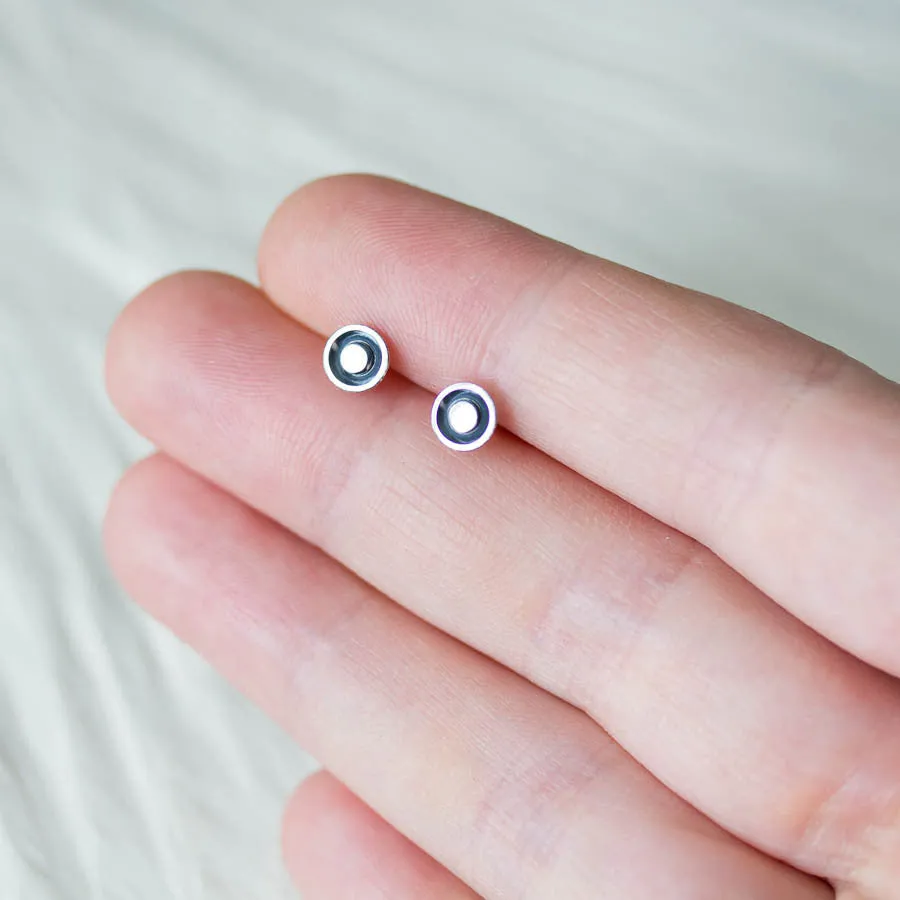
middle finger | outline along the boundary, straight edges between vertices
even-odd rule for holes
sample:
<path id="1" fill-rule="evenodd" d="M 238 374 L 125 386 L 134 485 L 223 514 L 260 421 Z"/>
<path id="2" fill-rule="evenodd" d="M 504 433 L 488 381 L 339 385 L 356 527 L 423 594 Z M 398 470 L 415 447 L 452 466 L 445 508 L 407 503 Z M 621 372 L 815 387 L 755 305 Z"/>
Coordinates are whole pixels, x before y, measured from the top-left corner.
<path id="1" fill-rule="evenodd" d="M 662 780 L 735 833 L 809 871 L 838 880 L 881 879 L 891 864 L 892 848 L 881 844 L 896 818 L 900 764 L 892 750 L 900 737 L 900 703 L 893 682 L 831 645 L 775 605 L 700 545 L 615 498 L 533 448 L 501 432 L 480 454 L 449 454 L 434 441 L 427 424 L 429 396 L 399 377 L 364 399 L 334 392 L 320 371 L 321 340 L 277 311 L 251 286 L 218 276 L 193 274 L 162 281 L 132 305 L 113 333 L 110 355 L 111 392 L 127 418 L 162 448 L 321 547 L 414 612 L 585 710 Z"/>

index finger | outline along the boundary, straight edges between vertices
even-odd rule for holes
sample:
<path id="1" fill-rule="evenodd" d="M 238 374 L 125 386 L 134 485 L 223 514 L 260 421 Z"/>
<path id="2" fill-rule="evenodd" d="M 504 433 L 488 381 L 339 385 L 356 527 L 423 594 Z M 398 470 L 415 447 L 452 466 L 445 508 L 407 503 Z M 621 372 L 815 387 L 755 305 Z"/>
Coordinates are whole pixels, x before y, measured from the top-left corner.
<path id="1" fill-rule="evenodd" d="M 880 667 L 900 675 L 900 594 L 900 392 L 896 386 L 835 350 L 754 313 L 577 251 L 484 213 L 396 182 L 364 176 L 342 176 L 307 185 L 287 200 L 269 223 L 260 251 L 261 284 L 275 303 L 322 334 L 346 322 L 364 321 L 382 330 L 392 343 L 392 358 L 403 373 L 432 391 L 458 380 L 478 381 L 493 392 L 503 425 L 577 471 L 708 546 L 777 601 L 836 642 Z"/>

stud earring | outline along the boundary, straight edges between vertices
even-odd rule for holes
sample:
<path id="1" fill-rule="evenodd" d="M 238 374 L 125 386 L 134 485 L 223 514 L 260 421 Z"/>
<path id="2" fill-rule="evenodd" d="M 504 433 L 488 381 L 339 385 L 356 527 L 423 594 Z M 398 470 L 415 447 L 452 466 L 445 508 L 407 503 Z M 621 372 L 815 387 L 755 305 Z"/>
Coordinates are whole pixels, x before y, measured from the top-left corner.
<path id="1" fill-rule="evenodd" d="M 336 387 L 349 392 L 361 392 L 371 389 L 382 381 L 389 367 L 389 354 L 387 346 L 382 337 L 372 329 L 361 325 L 348 325 L 339 329 L 331 335 L 326 343 L 323 354 L 323 364 L 327 377 Z"/>
<path id="2" fill-rule="evenodd" d="M 432 427 L 440 442 L 451 449 L 459 451 L 471 451 L 483 446 L 491 437 L 496 427 L 496 411 L 494 402 L 486 390 L 472 383 L 456 383 L 442 390 L 437 396 L 432 407 L 431 420 Z"/>

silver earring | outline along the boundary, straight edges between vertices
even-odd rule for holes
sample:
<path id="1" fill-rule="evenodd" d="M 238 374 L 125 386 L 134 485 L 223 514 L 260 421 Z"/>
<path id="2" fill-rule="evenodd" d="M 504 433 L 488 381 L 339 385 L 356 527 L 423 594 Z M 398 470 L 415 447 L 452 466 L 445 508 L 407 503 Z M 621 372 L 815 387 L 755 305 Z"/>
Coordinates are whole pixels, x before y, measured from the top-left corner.
<path id="1" fill-rule="evenodd" d="M 323 363 L 326 375 L 336 387 L 349 392 L 361 392 L 371 389 L 382 381 L 389 367 L 389 354 L 387 346 L 382 337 L 372 329 L 362 325 L 348 325 L 339 329 L 330 336 L 324 348 Z"/>
<path id="2" fill-rule="evenodd" d="M 441 443 L 451 449 L 459 451 L 471 451 L 483 446 L 491 437 L 496 427 L 496 411 L 494 402 L 486 390 L 472 383 L 456 383 L 442 390 L 437 396 L 432 407 L 431 422 L 433 430 Z"/>

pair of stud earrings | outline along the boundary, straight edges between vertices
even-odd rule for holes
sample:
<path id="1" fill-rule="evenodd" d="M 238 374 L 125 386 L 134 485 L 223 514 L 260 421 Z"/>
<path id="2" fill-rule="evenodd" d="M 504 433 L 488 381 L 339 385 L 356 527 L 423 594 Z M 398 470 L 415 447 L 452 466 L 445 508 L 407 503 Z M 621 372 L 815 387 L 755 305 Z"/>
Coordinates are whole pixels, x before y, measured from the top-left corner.
<path id="1" fill-rule="evenodd" d="M 440 442 L 452 450 L 471 451 L 483 446 L 491 437 L 496 427 L 496 411 L 494 403 L 487 391 L 475 384 L 463 382 L 449 385 L 436 396 L 431 413 L 431 425 Z M 333 384 L 344 391 L 361 392 L 371 389 L 382 381 L 389 367 L 389 351 L 383 338 L 372 329 L 361 325 L 348 325 L 339 329 L 330 336 L 324 348 L 323 363 L 326 375 Z"/>

